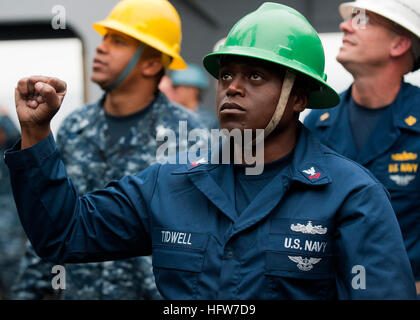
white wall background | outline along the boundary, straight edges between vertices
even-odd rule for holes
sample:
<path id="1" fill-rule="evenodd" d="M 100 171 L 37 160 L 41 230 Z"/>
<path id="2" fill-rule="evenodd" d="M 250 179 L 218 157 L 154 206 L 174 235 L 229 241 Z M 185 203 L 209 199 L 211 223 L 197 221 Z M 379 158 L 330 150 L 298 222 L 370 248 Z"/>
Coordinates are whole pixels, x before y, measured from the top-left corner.
<path id="1" fill-rule="evenodd" d="M 2 73 L 0 91 L 0 106 L 6 109 L 9 115 L 15 122 L 19 128 L 15 107 L 14 90 L 19 79 L 33 75 L 46 75 L 60 78 L 66 81 L 68 90 L 61 108 L 52 121 L 51 128 L 54 134 L 55 134 L 61 122 L 70 112 L 84 104 L 83 87 L 83 66 L 82 45 L 81 41 L 76 38 L 71 38 L 67 39 L 29 40 L 0 41 L 0 69 Z"/>
<path id="2" fill-rule="evenodd" d="M 59 5 L 65 7 L 66 25 L 71 26 L 82 38 L 85 44 L 85 66 L 87 73 L 87 80 L 86 84 L 87 90 L 87 102 L 92 102 L 97 100 L 101 96 L 102 92 L 100 88 L 89 80 L 90 78 L 93 58 L 97 44 L 101 41 L 101 36 L 92 29 L 92 24 L 97 21 L 104 19 L 119 0 L 0 0 L 0 22 L 12 22 L 16 23 L 20 22 L 37 21 L 52 21 L 55 15 L 52 11 L 55 6 Z M 43 45 L 34 46 L 26 55 L 22 63 L 28 63 L 29 67 L 22 69 L 25 72 L 19 74 L 26 76 L 35 73 L 46 75 L 64 75 L 62 79 L 66 81 L 68 85 L 68 93 L 65 99 L 65 103 L 74 107 L 80 107 L 84 105 L 84 101 L 80 102 L 77 93 L 79 89 L 77 86 L 82 85 L 83 81 L 78 79 L 79 67 L 79 58 L 75 56 L 70 56 L 77 50 L 77 44 L 72 44 L 64 42 L 52 46 L 56 53 L 59 49 L 61 57 L 56 54 L 51 57 L 42 59 L 47 63 L 42 66 L 36 67 L 40 62 L 27 58 L 34 55 L 39 55 L 36 51 L 45 53 Z M 0 51 L 1 74 L 3 75 L 0 79 L 0 92 L 9 83 L 7 78 L 11 77 L 16 78 L 13 74 L 18 73 L 17 70 L 11 73 L 4 73 L 3 68 L 5 59 L 8 64 L 16 59 L 12 52 L 2 52 L 2 48 Z M 3 95 L 0 93 L 0 104 L 9 103 L 10 100 L 4 100 Z M 72 68 L 75 75 L 68 75 Z M 66 107 L 59 111 L 64 114 Z M 47 67 L 49 59 L 52 67 Z M 17 85 L 14 82 L 12 89 Z M 70 47 L 73 48 L 68 52 Z"/>

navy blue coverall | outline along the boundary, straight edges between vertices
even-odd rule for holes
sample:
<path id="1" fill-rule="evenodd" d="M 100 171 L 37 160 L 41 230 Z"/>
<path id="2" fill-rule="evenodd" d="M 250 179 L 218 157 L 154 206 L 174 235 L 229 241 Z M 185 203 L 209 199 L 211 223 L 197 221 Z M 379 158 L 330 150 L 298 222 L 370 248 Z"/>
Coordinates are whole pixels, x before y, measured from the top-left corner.
<path id="1" fill-rule="evenodd" d="M 67 175 L 52 135 L 30 148 L 21 151 L 19 143 L 5 154 L 5 159 L 10 171 L 16 201 L 22 223 L 35 249 L 40 256 L 59 263 L 98 261 L 152 254 L 156 283 L 164 298 L 179 299 L 415 299 L 415 285 L 400 229 L 385 189 L 367 170 L 322 145 L 306 128 L 302 128 L 291 162 L 271 180 L 240 215 L 235 211 L 232 165 L 212 164 L 156 164 L 135 175 L 111 182 L 106 188 L 79 197 Z"/>

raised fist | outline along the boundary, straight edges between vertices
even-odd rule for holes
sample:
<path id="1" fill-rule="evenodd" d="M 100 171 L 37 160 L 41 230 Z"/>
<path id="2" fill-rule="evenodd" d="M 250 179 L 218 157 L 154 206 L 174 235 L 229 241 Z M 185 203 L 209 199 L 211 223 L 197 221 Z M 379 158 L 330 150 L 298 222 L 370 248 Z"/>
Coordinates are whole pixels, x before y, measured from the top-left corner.
<path id="1" fill-rule="evenodd" d="M 38 127 L 48 127 L 51 120 L 59 109 L 66 93 L 66 83 L 59 79 L 51 77 L 39 76 L 31 76 L 33 77 L 24 78 L 19 81 L 15 90 L 15 96 L 16 108 L 21 127 L 36 129 Z"/>

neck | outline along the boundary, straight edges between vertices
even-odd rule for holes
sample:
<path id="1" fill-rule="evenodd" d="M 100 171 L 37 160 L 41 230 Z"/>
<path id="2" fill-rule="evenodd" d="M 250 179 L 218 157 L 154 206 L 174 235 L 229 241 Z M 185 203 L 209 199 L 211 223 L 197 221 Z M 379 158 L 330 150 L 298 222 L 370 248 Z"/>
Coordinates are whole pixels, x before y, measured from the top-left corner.
<path id="1" fill-rule="evenodd" d="M 194 111 L 196 111 L 198 109 L 199 105 L 199 101 L 191 100 L 189 102 L 184 105 L 187 109 Z"/>
<path id="2" fill-rule="evenodd" d="M 297 143 L 298 127 L 295 122 L 291 121 L 288 127 L 280 131 L 275 130 L 265 139 L 264 144 L 264 163 L 272 162 L 278 160 L 283 157 L 290 153 L 295 147 Z"/>
<path id="3" fill-rule="evenodd" d="M 120 86 L 111 91 L 107 93 L 104 104 L 104 108 L 107 113 L 114 116 L 124 116 L 132 114 L 142 110 L 148 106 L 153 100 L 155 96 L 155 92 L 156 88 L 155 84 L 147 83 L 142 83 L 138 82 L 132 82 L 125 86 Z"/>
<path id="4" fill-rule="evenodd" d="M 243 145 L 239 147 L 233 143 L 230 143 L 226 145 L 231 153 L 231 159 L 234 159 L 234 163 L 241 163 L 236 160 L 242 161 L 242 164 L 256 164 L 269 163 L 281 159 L 292 151 L 296 147 L 298 132 L 298 127 L 294 121 L 288 127 L 282 130 L 274 130 L 264 141 L 264 148 L 263 152 L 254 145 L 252 149 L 252 155 L 250 155 L 250 151 L 244 149 L 247 148 Z"/>
<path id="5" fill-rule="evenodd" d="M 402 81 L 402 75 L 396 70 L 392 70 L 392 68 L 385 68 L 371 72 L 365 72 L 362 74 L 353 74 L 354 79 L 354 83 L 351 90 L 352 96 L 356 103 L 372 109 L 383 107 L 392 103 L 396 98 L 400 89 Z"/>

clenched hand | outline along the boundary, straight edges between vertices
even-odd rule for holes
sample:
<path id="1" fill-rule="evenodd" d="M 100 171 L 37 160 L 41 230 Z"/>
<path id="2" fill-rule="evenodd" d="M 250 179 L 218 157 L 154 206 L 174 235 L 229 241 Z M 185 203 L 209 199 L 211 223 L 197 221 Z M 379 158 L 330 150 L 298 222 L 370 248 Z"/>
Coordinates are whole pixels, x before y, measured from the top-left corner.
<path id="1" fill-rule="evenodd" d="M 22 132 L 22 139 L 21 148 L 24 149 L 32 146 L 48 136 L 50 132 L 50 122 L 59 109 L 66 93 L 66 83 L 60 79 L 42 76 L 34 76 L 19 80 L 15 93 L 16 108 Z"/>

